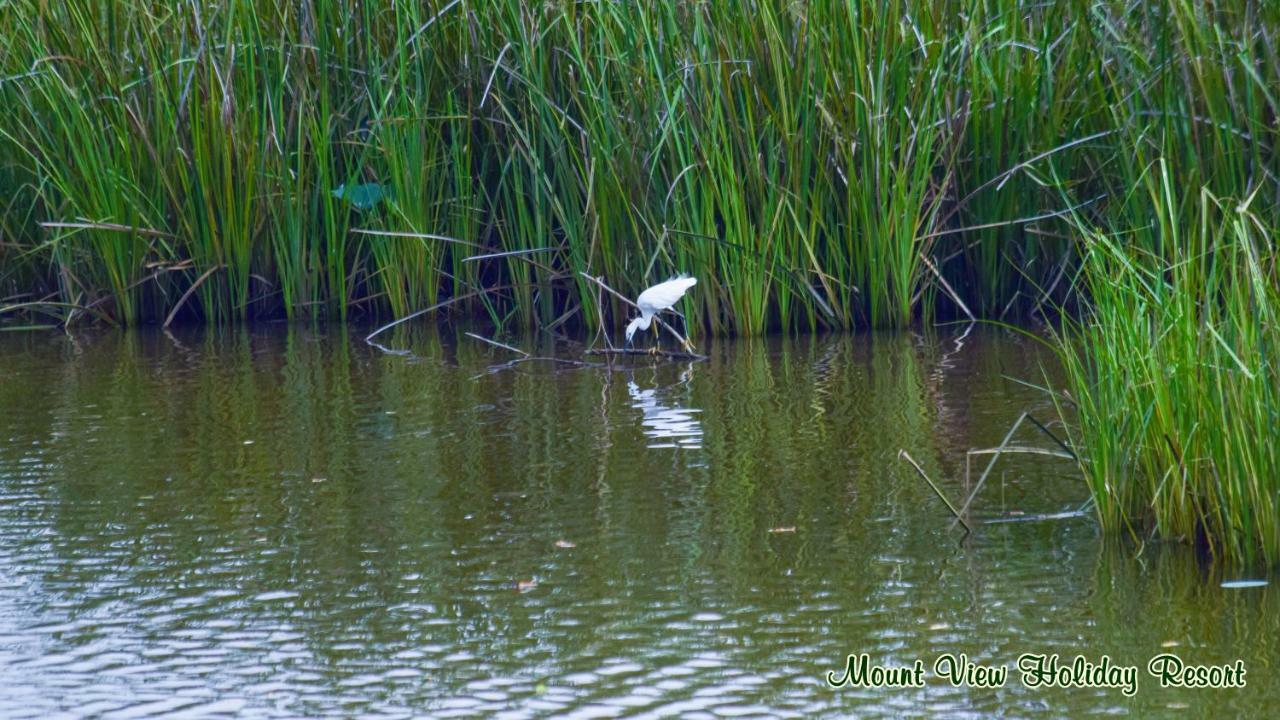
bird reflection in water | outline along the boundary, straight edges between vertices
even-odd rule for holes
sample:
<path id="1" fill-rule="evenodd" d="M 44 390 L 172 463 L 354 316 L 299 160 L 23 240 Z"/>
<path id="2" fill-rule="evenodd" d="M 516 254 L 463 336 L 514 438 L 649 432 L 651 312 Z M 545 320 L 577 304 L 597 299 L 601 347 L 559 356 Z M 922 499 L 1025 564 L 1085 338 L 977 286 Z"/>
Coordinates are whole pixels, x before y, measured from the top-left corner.
<path id="1" fill-rule="evenodd" d="M 700 409 L 681 407 L 666 396 L 668 388 L 641 389 L 633 380 L 628 380 L 628 389 L 632 406 L 643 412 L 642 424 L 644 433 L 650 441 L 649 448 L 701 449 L 703 429 L 696 416 Z M 682 376 L 682 380 L 687 380 L 688 370 Z"/>

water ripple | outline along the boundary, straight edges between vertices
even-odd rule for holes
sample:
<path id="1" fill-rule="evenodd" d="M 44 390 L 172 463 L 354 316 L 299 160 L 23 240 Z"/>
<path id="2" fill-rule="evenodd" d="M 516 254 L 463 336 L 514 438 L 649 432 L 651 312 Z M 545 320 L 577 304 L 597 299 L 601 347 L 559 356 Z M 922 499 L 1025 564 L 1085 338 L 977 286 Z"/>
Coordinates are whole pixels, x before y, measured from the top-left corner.
<path id="1" fill-rule="evenodd" d="M 1280 627 L 1280 597 L 1266 588 L 1249 595 L 1205 583 L 1193 556 L 1147 547 L 1139 561 L 1100 542 L 1090 522 L 988 526 L 962 544 L 929 488 L 894 467 L 901 446 L 942 468 L 953 449 L 988 445 L 1028 403 L 1027 390 L 1002 376 L 1039 377 L 1038 359 L 979 331 L 940 350 L 908 337 L 751 341 L 718 348 L 708 364 L 565 372 L 479 374 L 492 360 L 475 344 L 423 339 L 413 362 L 377 354 L 339 331 L 256 329 L 220 336 L 115 333 L 0 347 L 6 377 L 0 393 L 0 717 L 722 717 L 1078 715 L 1121 712 L 1157 716 L 1182 703 L 1186 714 L 1254 715 L 1280 702 L 1280 682 L 1266 674 Z M 893 663 L 950 652 L 1010 664 L 1023 651 L 1103 653 L 1136 663 L 1167 642 L 1203 658 L 1240 657 L 1260 671 L 1243 694 L 1147 693 L 1129 701 L 1106 691 L 1034 692 L 1015 684 L 993 693 L 936 682 L 912 691 L 827 687 L 823 678 L 854 651 Z M 1080 488 L 1026 461 L 994 479 L 981 513 L 1063 501 Z"/>

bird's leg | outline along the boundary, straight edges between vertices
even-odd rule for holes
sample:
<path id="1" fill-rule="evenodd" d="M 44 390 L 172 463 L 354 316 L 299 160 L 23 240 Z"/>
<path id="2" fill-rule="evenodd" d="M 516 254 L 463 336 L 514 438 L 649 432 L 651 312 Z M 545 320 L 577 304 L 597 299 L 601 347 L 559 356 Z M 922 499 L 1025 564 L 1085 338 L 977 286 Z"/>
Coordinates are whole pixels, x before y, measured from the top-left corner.
<path id="1" fill-rule="evenodd" d="M 693 347 L 688 338 L 689 331 L 687 317 L 681 314 L 682 323 L 684 331 L 681 339 L 683 348 L 686 352 L 693 353 L 694 351 Z"/>

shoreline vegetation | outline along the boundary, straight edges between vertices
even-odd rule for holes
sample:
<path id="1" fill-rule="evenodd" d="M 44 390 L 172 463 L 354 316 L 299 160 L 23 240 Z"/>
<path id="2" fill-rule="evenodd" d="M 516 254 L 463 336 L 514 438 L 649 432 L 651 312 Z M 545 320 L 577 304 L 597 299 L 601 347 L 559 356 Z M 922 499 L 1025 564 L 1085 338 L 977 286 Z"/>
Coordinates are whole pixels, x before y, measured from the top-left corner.
<path id="1" fill-rule="evenodd" d="M 15 324 L 234 322 L 263 317 L 398 318 L 441 302 L 507 329 L 620 327 L 627 310 L 586 279 L 599 276 L 628 295 L 679 270 L 699 277 L 699 290 L 680 304 L 694 336 L 901 327 L 967 316 L 1038 329 L 1063 357 L 1068 380 L 1058 399 L 1076 417 L 1071 436 L 1104 527 L 1194 541 L 1232 562 L 1280 563 L 1280 379 L 1276 236 L 1280 226 L 1280 4 L 1266 2 L 927 0 L 713 3 L 374 1 L 115 3 L 13 1 L 0 13 L 0 319 Z"/>

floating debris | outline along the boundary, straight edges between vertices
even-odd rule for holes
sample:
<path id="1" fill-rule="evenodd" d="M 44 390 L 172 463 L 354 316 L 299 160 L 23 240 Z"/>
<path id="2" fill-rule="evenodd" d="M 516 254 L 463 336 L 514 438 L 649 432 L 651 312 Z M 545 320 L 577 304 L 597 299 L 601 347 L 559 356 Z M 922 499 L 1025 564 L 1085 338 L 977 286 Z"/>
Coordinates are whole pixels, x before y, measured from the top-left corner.
<path id="1" fill-rule="evenodd" d="M 571 549 L 576 547 L 576 543 L 563 539 L 559 539 L 554 542 L 555 547 L 563 549 Z"/>
<path id="2" fill-rule="evenodd" d="M 1268 580 L 1246 579 L 1226 581 L 1221 583 L 1221 588 L 1236 589 L 1262 587 L 1268 585 Z"/>
<path id="3" fill-rule="evenodd" d="M 527 592 L 537 587 L 538 582 L 536 578 L 517 581 L 515 589 L 519 592 Z"/>
<path id="4" fill-rule="evenodd" d="M 768 530 L 769 534 L 796 533 L 796 526 L 782 526 L 780 527 L 775 527 Z"/>

